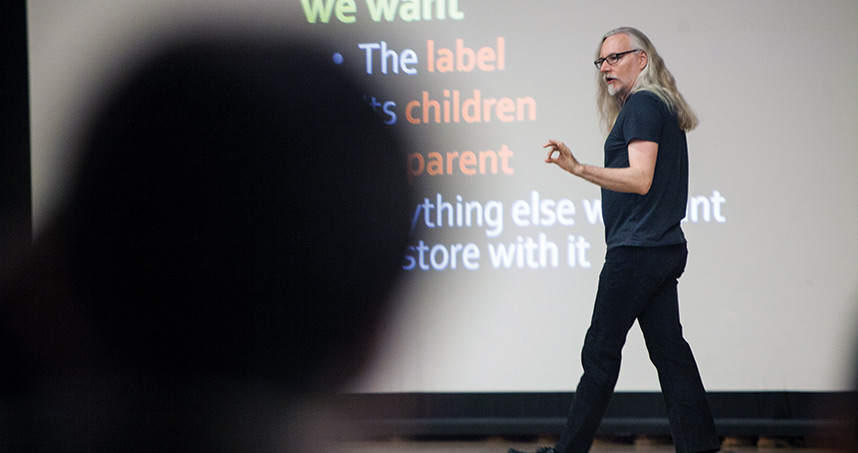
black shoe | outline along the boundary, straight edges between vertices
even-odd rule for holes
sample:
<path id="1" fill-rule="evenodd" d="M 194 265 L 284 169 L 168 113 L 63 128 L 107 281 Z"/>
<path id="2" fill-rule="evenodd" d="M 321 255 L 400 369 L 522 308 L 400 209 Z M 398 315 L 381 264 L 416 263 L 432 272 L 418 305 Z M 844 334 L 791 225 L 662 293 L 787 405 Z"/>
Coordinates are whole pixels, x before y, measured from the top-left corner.
<path id="1" fill-rule="evenodd" d="M 557 453 L 557 452 L 554 448 L 548 447 L 541 447 L 536 450 L 532 452 L 527 452 L 514 449 L 510 448 L 507 453 Z"/>

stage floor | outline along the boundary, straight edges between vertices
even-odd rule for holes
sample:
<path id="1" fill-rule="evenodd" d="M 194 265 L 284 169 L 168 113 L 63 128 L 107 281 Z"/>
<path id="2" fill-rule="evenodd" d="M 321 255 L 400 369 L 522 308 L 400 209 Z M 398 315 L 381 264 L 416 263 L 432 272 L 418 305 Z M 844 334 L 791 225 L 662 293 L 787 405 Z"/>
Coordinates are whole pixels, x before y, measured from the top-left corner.
<path id="1" fill-rule="evenodd" d="M 510 447 L 526 451 L 531 451 L 546 443 L 532 443 L 512 442 L 501 439 L 493 439 L 474 441 L 417 441 L 396 439 L 388 441 L 374 441 L 344 442 L 330 445 L 326 450 L 332 453 L 487 453 L 505 453 Z M 595 444 L 590 452 L 597 453 L 674 453 L 673 445 L 664 443 L 655 443 L 647 445 L 637 445 L 625 443 L 604 442 L 600 441 Z M 775 453 L 832 453 L 832 450 L 797 446 L 793 446 L 786 443 L 777 442 L 769 446 L 752 446 L 744 445 L 723 447 L 722 452 L 727 453 L 756 453 L 760 452 Z"/>

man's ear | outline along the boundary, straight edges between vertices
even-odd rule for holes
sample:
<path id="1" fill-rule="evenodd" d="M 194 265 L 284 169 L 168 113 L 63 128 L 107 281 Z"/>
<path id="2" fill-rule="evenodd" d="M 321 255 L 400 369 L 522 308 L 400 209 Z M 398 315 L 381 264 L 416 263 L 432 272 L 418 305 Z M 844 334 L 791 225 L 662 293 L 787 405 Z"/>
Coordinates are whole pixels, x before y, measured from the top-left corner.
<path id="1" fill-rule="evenodd" d="M 648 62 L 648 57 L 647 52 L 643 50 L 639 52 L 639 66 L 640 70 L 643 70 L 646 66 Z"/>

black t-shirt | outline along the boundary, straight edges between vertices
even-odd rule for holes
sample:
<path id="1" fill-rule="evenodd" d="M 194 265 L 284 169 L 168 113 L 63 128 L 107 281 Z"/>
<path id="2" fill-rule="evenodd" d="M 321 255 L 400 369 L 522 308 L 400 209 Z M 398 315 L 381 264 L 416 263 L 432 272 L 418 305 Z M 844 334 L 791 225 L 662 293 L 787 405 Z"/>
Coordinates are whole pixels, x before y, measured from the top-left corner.
<path id="1" fill-rule="evenodd" d="M 680 244 L 686 240 L 679 224 L 685 215 L 688 191 L 688 160 L 686 135 L 679 127 L 676 114 L 652 92 L 640 91 L 630 95 L 619 115 L 605 143 L 605 167 L 620 168 L 629 167 L 628 144 L 634 140 L 652 141 L 659 144 L 652 186 L 646 195 L 623 193 L 602 189 L 602 205 L 607 248 L 622 246 L 642 246 L 647 247 Z"/>

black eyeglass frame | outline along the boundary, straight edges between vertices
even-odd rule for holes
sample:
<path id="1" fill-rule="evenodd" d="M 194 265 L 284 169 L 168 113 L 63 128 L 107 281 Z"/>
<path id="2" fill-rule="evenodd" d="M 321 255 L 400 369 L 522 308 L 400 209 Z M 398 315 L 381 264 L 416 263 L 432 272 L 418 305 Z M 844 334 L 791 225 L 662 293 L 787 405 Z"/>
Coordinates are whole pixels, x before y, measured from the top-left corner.
<path id="1" fill-rule="evenodd" d="M 612 66 L 618 62 L 621 57 L 629 53 L 642 51 L 644 49 L 634 49 L 632 50 L 626 51 L 618 53 L 611 54 L 606 57 L 595 60 L 594 63 L 597 69 L 601 69 L 603 63 L 606 61 Z"/>

